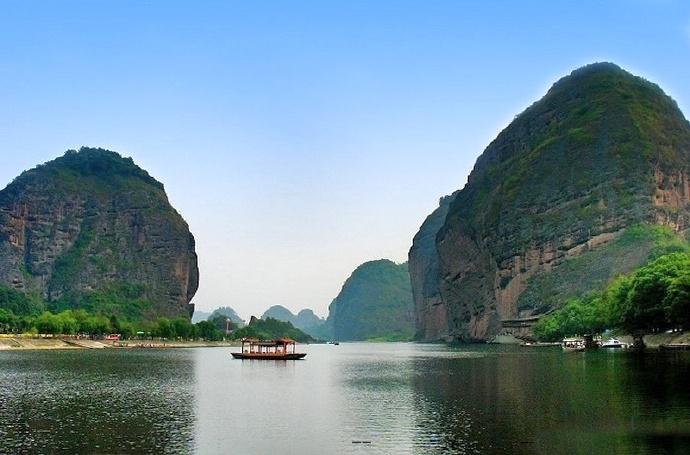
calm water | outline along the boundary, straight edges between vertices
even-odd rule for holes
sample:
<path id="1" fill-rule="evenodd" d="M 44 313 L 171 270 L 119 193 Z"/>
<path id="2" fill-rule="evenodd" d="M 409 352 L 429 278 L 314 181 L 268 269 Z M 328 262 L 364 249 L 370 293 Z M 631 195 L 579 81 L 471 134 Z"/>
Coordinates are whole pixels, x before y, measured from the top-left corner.
<path id="1" fill-rule="evenodd" d="M 306 346 L 307 360 L 295 362 L 232 360 L 226 348 L 118 351 L 0 352 L 0 453 L 92 452 L 101 453 L 218 453 L 255 454 L 504 453 L 553 453 L 611 454 L 690 453 L 690 354 L 634 356 L 623 352 L 564 353 L 552 348 L 533 349 L 493 346 L 454 348 L 432 345 L 398 344 L 343 344 Z"/>

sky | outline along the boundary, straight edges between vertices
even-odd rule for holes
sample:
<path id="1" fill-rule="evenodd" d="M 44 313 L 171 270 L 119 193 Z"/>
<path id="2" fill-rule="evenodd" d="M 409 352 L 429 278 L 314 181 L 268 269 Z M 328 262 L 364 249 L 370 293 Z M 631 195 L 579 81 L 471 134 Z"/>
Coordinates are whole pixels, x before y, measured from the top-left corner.
<path id="1" fill-rule="evenodd" d="M 197 241 L 201 285 L 193 301 L 201 311 L 229 305 L 243 317 L 260 316 L 269 306 L 280 304 L 295 312 L 307 307 L 324 317 L 347 276 L 362 262 L 383 258 L 404 262 L 415 232 L 442 196 L 462 187 L 478 155 L 516 115 L 545 94 L 551 84 L 579 66 L 596 61 L 612 61 L 657 83 L 676 100 L 685 113 L 690 112 L 690 2 L 667 0 L 589 1 L 289 1 L 56 1 L 6 0 L 0 7 L 0 189 L 23 171 L 81 146 L 104 147 L 128 156 L 164 184 L 171 202 L 187 221 Z"/>

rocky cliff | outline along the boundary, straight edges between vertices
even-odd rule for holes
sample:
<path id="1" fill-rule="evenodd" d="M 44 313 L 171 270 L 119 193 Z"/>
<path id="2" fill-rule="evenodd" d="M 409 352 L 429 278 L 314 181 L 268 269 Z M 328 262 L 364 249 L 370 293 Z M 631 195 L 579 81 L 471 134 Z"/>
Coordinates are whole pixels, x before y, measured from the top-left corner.
<path id="1" fill-rule="evenodd" d="M 599 287 L 613 276 L 645 262 L 654 249 L 654 235 L 624 235 L 631 227 L 646 233 L 656 225 L 668 226 L 677 233 L 687 229 L 690 218 L 690 191 L 687 183 L 690 154 L 690 126 L 673 100 L 657 86 L 610 63 L 584 66 L 556 83 L 543 98 L 521 113 L 487 148 L 478 159 L 465 186 L 428 218 L 415 238 L 410 254 L 410 267 L 416 307 L 418 335 L 425 340 L 483 340 L 504 330 L 508 322 L 540 315 L 577 294 Z"/>
<path id="2" fill-rule="evenodd" d="M 450 205 L 458 192 L 440 199 L 438 208 L 428 216 L 413 239 L 413 244 L 409 252 L 409 272 L 411 280 L 415 309 L 416 339 L 432 339 L 443 338 L 447 336 L 447 307 L 441 298 L 439 277 L 440 269 L 439 257 L 436 247 L 436 235 L 444 224 Z"/>
<path id="3" fill-rule="evenodd" d="M 59 158 L 23 173 L 0 192 L 0 283 L 24 292 L 39 294 L 48 302 L 61 302 L 62 307 L 77 306 L 84 295 L 97 295 L 102 304 L 109 305 L 121 295 L 137 302 L 135 311 L 142 317 L 191 315 L 193 307 L 189 304 L 198 287 L 198 271 L 194 240 L 185 221 L 169 204 L 163 185 L 134 164 L 132 160 L 102 149 L 83 148 L 78 151 L 69 151 Z"/>
<path id="4" fill-rule="evenodd" d="M 378 338 L 402 340 L 412 338 L 414 330 L 413 302 L 407 263 L 397 264 L 388 260 L 375 260 L 360 265 L 345 282 L 340 292 L 330 305 L 327 326 L 336 340 L 362 340 Z"/>

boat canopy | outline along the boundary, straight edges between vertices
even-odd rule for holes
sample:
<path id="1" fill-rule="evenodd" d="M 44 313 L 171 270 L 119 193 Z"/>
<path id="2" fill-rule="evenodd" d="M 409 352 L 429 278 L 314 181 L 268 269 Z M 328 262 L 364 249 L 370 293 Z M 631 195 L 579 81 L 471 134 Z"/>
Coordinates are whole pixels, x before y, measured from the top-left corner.
<path id="1" fill-rule="evenodd" d="M 258 346 L 279 346 L 292 345 L 296 344 L 296 341 L 288 338 L 281 338 L 273 340 L 262 340 L 254 338 L 242 338 L 240 341 L 244 344 L 248 344 Z"/>

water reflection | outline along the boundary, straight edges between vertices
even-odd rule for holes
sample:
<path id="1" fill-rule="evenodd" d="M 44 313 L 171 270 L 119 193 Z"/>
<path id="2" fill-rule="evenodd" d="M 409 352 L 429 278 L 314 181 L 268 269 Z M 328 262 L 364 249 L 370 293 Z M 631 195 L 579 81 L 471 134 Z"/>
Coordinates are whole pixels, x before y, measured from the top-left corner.
<path id="1" fill-rule="evenodd" d="M 425 414 L 439 413 L 433 432 L 445 437 L 445 448 L 460 453 L 475 449 L 483 453 L 614 453 L 631 454 L 662 453 L 688 453 L 690 406 L 686 384 L 689 364 L 687 355 L 671 358 L 658 354 L 641 358 L 623 353 L 606 353 L 566 354 L 554 350 L 540 353 L 495 353 L 480 360 L 456 361 L 419 361 L 417 368 L 427 372 L 415 382 L 415 389 L 423 398 L 420 402 Z M 467 427 L 478 442 L 475 446 L 467 447 Z M 458 415 L 467 415 L 467 422 L 458 424 L 451 418 Z"/>
<path id="2" fill-rule="evenodd" d="M 194 420 L 190 397 L 187 392 L 193 378 L 191 370 L 184 368 L 188 360 L 184 355 L 160 353 L 152 363 L 150 353 L 119 352 L 62 351 L 58 352 L 28 352 L 2 353 L 2 365 L 0 369 L 0 453 L 115 453 L 130 452 L 161 453 L 178 453 L 189 451 L 193 437 L 189 423 Z"/>
<path id="3" fill-rule="evenodd" d="M 656 354 L 639 357 L 622 352 L 564 353 L 557 349 L 534 350 L 486 346 L 453 349 L 442 346 L 403 344 L 343 344 L 338 346 L 309 346 L 307 360 L 294 362 L 232 360 L 227 349 L 112 351 L 0 352 L 0 453 L 85 453 L 284 453 L 315 454 L 330 453 L 375 454 L 394 453 L 483 454 L 582 453 L 645 454 L 690 453 L 690 354 Z"/>

